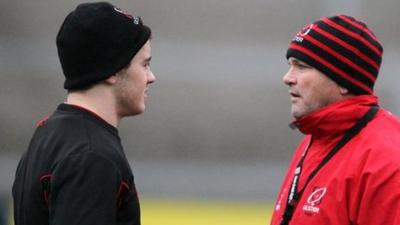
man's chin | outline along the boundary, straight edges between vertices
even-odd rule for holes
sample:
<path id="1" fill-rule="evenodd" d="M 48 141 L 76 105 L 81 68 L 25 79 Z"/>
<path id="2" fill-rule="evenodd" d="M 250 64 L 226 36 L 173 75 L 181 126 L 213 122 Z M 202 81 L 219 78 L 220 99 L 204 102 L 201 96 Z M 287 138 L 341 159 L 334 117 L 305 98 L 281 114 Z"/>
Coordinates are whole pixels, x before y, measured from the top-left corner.
<path id="1" fill-rule="evenodd" d="M 130 110 L 125 111 L 125 113 L 121 116 L 123 117 L 127 117 L 139 115 L 144 113 L 145 111 L 145 107 L 143 104 L 143 106 L 130 109 Z"/>
<path id="2" fill-rule="evenodd" d="M 294 119 L 298 119 L 304 115 L 304 112 L 303 112 L 296 108 L 292 107 L 291 114 L 292 115 Z"/>

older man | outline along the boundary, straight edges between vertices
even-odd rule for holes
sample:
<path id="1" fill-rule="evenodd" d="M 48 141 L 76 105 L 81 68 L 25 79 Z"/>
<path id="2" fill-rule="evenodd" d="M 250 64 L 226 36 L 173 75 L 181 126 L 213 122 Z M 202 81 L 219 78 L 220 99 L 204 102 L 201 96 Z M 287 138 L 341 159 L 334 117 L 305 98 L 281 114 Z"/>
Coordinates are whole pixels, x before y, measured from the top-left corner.
<path id="1" fill-rule="evenodd" d="M 305 27 L 294 36 L 286 55 L 290 68 L 283 78 L 283 82 L 288 86 L 291 103 L 291 113 L 295 120 L 292 125 L 306 135 L 297 148 L 278 196 L 271 224 L 276 225 L 394 225 L 400 224 L 400 120 L 378 105 L 378 99 L 374 94 L 373 89 L 380 67 L 383 48 L 374 33 L 361 21 L 347 15 L 339 15 L 331 17 L 323 18 Z"/>

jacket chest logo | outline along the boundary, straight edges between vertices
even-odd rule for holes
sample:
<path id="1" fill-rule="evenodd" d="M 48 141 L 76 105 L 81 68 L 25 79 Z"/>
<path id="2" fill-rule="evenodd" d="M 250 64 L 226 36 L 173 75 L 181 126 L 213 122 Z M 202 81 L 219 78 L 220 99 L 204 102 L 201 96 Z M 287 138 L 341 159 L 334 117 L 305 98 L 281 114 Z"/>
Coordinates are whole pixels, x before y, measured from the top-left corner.
<path id="1" fill-rule="evenodd" d="M 325 187 L 316 187 L 312 193 L 311 193 L 307 199 L 306 203 L 304 204 L 302 208 L 305 213 L 310 215 L 313 214 L 318 214 L 320 210 L 319 205 L 321 202 L 327 191 L 327 188 Z"/>

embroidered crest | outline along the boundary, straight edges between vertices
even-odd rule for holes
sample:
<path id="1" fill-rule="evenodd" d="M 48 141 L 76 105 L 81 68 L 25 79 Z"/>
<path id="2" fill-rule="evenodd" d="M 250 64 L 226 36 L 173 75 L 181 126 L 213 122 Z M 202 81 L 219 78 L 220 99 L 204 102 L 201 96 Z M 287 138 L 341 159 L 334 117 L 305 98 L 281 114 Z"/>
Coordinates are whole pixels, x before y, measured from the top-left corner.
<path id="1" fill-rule="evenodd" d="M 309 34 L 309 33 L 313 28 L 313 27 L 317 25 L 314 24 L 310 24 L 304 27 L 297 33 L 293 39 L 293 41 L 298 42 L 300 42 L 301 43 L 304 39 L 305 36 Z"/>
<path id="2" fill-rule="evenodd" d="M 327 188 L 325 187 L 318 187 L 314 189 L 314 190 L 307 199 L 307 201 L 302 208 L 305 212 L 307 214 L 314 214 L 319 213 L 320 209 L 318 206 L 321 202 L 327 191 Z"/>
<path id="3" fill-rule="evenodd" d="M 139 25 L 140 23 L 140 17 L 137 16 L 135 17 L 131 15 L 125 11 L 119 8 L 115 7 L 114 6 L 114 10 L 117 11 L 117 12 L 122 14 L 130 19 L 132 19 L 134 24 Z"/>

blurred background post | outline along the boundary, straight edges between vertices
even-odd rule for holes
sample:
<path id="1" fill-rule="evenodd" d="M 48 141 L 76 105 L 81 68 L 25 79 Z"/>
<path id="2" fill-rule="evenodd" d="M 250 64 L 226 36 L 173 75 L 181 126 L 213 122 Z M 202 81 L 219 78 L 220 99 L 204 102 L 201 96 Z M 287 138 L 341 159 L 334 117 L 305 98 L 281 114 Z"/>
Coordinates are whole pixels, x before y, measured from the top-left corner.
<path id="1" fill-rule="evenodd" d="M 297 131 L 290 130 L 287 125 L 291 121 L 289 97 L 281 79 L 287 68 L 285 52 L 289 42 L 299 28 L 321 17 L 342 13 L 352 15 L 366 22 L 381 40 L 385 50 L 382 68 L 375 90 L 376 94 L 381 97 L 381 104 L 395 114 L 400 115 L 400 101 L 397 92 L 400 78 L 397 74 L 400 60 L 400 1 L 396 0 L 301 0 L 246 0 L 114 0 L 113 4 L 143 18 L 153 31 L 152 50 L 153 54 L 152 68 L 158 80 L 150 90 L 146 113 L 141 116 L 127 119 L 119 129 L 127 155 L 130 160 L 142 202 L 144 224 L 184 225 L 199 224 L 268 224 L 270 212 L 289 160 L 300 135 Z M 12 1 L 0 0 L 0 180 L 0 225 L 7 224 L 10 219 L 10 210 L 11 187 L 18 160 L 27 147 L 37 121 L 52 112 L 58 103 L 64 101 L 63 79 L 55 44 L 56 34 L 65 16 L 83 1 L 47 0 L 25 1 L 20 0 Z"/>

